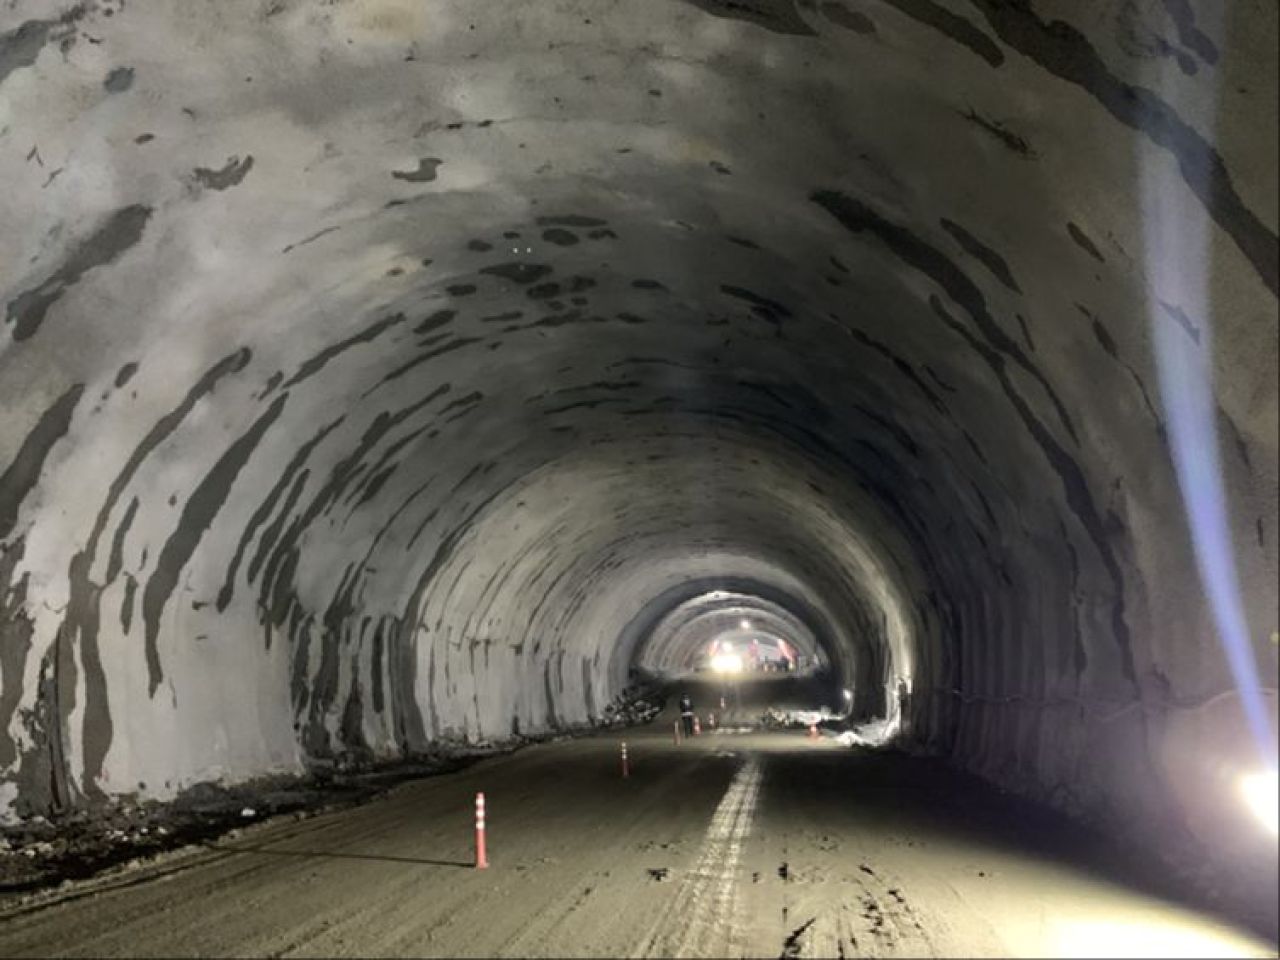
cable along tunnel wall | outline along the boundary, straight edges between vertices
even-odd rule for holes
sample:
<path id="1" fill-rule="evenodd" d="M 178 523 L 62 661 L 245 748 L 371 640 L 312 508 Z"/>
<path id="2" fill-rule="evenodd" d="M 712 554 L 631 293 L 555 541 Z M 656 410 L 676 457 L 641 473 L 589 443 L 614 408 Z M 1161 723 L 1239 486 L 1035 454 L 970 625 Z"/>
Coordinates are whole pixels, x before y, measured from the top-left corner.
<path id="1" fill-rule="evenodd" d="M 1274 5 L 1239 3 L 1216 26 L 1196 19 L 1204 8 L 1147 4 L 1125 22 L 1108 12 L 979 2 L 962 11 L 929 4 L 572 4 L 515 11 L 462 4 L 296 3 L 185 8 L 27 2 L 0 15 L 0 89 L 8 106 L 0 213 L 0 542 L 0 808 L 10 818 L 110 796 L 169 797 L 202 780 L 235 781 L 343 757 L 402 757 L 443 739 L 497 737 L 584 723 L 623 687 L 641 622 L 683 583 L 753 582 L 828 611 L 833 663 L 911 680 L 904 733 L 993 779 L 1148 838 L 1193 835 L 1229 859 L 1241 842 L 1208 780 L 1254 761 L 1187 535 L 1150 344 L 1152 323 L 1210 354 L 1234 557 L 1273 719 L 1277 590 L 1276 255 Z M 1198 308 L 1146 283 L 1139 166 L 1164 172 L 1184 222 L 1205 232 L 1208 300 Z"/>

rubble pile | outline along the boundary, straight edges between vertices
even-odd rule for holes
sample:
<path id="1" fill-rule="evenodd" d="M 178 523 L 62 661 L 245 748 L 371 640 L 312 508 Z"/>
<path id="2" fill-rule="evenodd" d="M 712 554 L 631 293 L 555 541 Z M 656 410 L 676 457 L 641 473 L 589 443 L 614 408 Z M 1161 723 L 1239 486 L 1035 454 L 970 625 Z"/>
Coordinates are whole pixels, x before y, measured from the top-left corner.
<path id="1" fill-rule="evenodd" d="M 619 727 L 651 723 L 662 710 L 664 699 L 660 689 L 654 684 L 646 682 L 636 682 L 627 686 L 610 704 L 606 705 L 600 725 L 607 727 Z"/>

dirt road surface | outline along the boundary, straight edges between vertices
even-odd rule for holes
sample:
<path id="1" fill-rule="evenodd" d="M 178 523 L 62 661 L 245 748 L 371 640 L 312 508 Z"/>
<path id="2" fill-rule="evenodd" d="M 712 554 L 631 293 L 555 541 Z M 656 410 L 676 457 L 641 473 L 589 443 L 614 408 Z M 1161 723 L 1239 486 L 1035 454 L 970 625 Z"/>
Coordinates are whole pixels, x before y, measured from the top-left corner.
<path id="1" fill-rule="evenodd" d="M 643 729 L 542 744 L 447 775 L 409 783 L 366 805 L 306 819 L 263 823 L 244 833 L 0 910 L 0 956 L 878 956 L 1275 955 L 1275 946 L 1124 886 L 1103 842 L 931 760 L 845 748 L 799 731 L 735 733 L 722 728 L 676 746 L 670 717 Z M 473 797 L 487 793 L 490 869 L 473 870 Z M 620 776 L 619 741 L 629 744 L 630 778 Z"/>

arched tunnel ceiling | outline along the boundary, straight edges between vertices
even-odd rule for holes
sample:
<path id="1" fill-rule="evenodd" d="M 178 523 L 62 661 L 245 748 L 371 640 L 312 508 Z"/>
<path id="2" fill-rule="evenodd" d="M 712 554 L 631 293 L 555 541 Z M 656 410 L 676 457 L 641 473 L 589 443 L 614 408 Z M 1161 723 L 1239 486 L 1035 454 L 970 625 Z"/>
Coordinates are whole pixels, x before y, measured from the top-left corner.
<path id="1" fill-rule="evenodd" d="M 636 636 L 688 583 L 751 582 L 821 610 L 845 639 L 836 661 L 880 685 L 859 708 L 874 713 L 900 685 L 913 691 L 911 733 L 979 771 L 1073 807 L 1154 821 L 1170 813 L 1162 792 L 1125 787 L 1136 762 L 1167 779 L 1166 742 L 1213 742 L 1238 714 L 1184 519 L 1152 344 L 1172 331 L 1184 351 L 1208 357 L 1236 557 L 1257 656 L 1275 674 L 1277 437 L 1276 7 L 1263 3 L 899 0 L 496 3 L 284 0 L 182 4 L 11 2 L 0 13 L 0 290 L 5 322 L 0 357 L 0 800 L 12 815 L 133 790 L 164 797 L 200 780 L 296 770 L 338 755 L 397 757 L 444 738 L 497 736 L 587 722 L 623 687 Z M 1173 236 L 1183 238 L 1198 284 L 1165 259 Z"/>

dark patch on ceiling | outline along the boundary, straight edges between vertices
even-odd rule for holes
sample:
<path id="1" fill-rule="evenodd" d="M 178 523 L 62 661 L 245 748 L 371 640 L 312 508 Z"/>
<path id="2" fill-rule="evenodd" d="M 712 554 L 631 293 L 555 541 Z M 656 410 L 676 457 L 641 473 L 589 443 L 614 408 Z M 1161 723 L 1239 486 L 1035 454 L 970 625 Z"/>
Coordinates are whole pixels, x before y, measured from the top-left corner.
<path id="1" fill-rule="evenodd" d="M 967 230 L 949 219 L 942 218 L 940 224 L 964 250 L 980 262 L 1005 286 L 1014 292 L 1021 293 L 1019 286 L 1012 275 L 1006 262 L 998 253 L 980 241 Z"/>
<path id="2" fill-rule="evenodd" d="M 106 75 L 102 85 L 106 91 L 113 94 L 125 92 L 132 86 L 134 79 L 134 68 L 121 66 L 113 69 Z"/>
<path id="3" fill-rule="evenodd" d="M 216 170 L 202 167 L 193 170 L 193 178 L 204 187 L 217 191 L 225 190 L 242 182 L 252 168 L 254 161 L 252 155 L 248 155 L 242 160 L 237 156 L 230 157 L 222 168 Z"/>
<path id="4" fill-rule="evenodd" d="M 116 210 L 88 237 L 73 249 L 62 265 L 41 284 L 21 293 L 7 305 L 6 322 L 14 325 L 13 336 L 15 340 L 23 340 L 35 334 L 44 320 L 48 311 L 69 288 L 77 283 L 89 271 L 111 263 L 141 240 L 152 210 L 149 206 L 135 204 Z"/>

